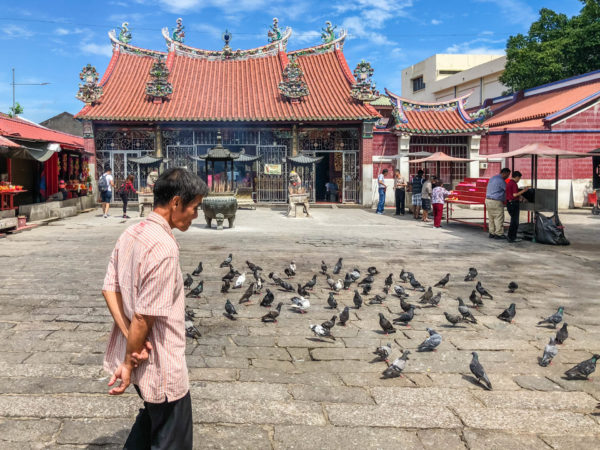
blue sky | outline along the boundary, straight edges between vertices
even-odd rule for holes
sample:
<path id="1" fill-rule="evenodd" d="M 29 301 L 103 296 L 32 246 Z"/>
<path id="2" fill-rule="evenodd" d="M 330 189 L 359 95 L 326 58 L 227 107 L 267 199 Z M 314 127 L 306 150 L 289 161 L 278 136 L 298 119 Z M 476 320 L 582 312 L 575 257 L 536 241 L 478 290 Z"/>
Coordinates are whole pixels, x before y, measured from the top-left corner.
<path id="1" fill-rule="evenodd" d="M 1 0 L 0 17 L 0 52 L 3 62 L 0 72 L 0 111 L 7 112 L 12 103 L 11 68 L 16 68 L 16 83 L 52 83 L 45 86 L 16 86 L 16 99 L 25 109 L 23 117 L 39 122 L 63 111 L 75 113 L 84 105 L 75 98 L 81 68 L 88 63 L 95 65 L 100 75 L 107 68 L 111 52 L 107 31 L 128 20 L 133 37 L 132 45 L 164 51 L 165 44 L 160 32 L 163 26 L 173 27 L 178 16 L 183 18 L 186 34 L 186 44 L 199 48 L 222 49 L 221 33 L 227 28 L 233 33 L 232 48 L 250 48 L 267 43 L 266 34 L 273 17 L 279 17 L 280 26 L 291 26 L 294 31 L 287 49 L 301 48 L 319 43 L 319 33 L 326 19 L 350 32 L 344 50 L 352 70 L 361 59 L 370 61 L 375 70 L 374 78 L 380 91 L 385 87 L 400 94 L 400 70 L 436 53 L 503 53 L 508 36 L 527 30 L 540 8 L 545 7 L 572 16 L 579 12 L 582 4 L 577 0 L 347 0 L 235 0 L 231 2 L 220 0 L 120 0 L 97 1 L 23 0 L 19 2 Z"/>

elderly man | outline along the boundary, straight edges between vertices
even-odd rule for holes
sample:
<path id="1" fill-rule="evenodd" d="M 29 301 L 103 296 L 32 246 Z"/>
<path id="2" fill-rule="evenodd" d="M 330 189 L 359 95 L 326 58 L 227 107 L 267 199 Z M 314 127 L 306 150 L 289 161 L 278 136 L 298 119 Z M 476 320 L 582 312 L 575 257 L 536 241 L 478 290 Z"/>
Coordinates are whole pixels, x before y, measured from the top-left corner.
<path id="1" fill-rule="evenodd" d="M 510 176 L 511 170 L 507 168 L 503 168 L 500 173 L 490 178 L 487 188 L 485 204 L 487 210 L 489 229 L 489 238 L 496 239 L 506 239 L 504 232 L 504 205 L 506 198 L 506 179 Z"/>
<path id="2" fill-rule="evenodd" d="M 185 302 L 183 282 L 179 262 L 179 247 L 171 229 L 186 231 L 198 214 L 198 207 L 208 190 L 204 182 L 186 169 L 174 168 L 166 171 L 158 178 L 154 188 L 154 209 L 147 219 L 127 228 L 120 237 L 111 256 L 102 291 L 114 321 L 104 360 L 104 369 L 113 374 L 108 384 L 112 387 L 118 379 L 122 381 L 108 392 L 112 395 L 122 394 L 131 382 L 144 402 L 144 407 L 140 412 L 125 444 L 126 449 L 156 448 L 191 449 L 193 433 L 191 403 L 185 354 Z"/>

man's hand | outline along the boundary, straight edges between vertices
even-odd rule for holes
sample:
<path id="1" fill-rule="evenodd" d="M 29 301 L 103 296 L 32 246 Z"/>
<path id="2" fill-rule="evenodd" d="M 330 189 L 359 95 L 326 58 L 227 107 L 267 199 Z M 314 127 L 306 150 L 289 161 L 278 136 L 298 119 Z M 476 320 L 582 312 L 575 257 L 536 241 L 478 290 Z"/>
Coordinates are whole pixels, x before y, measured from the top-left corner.
<path id="1" fill-rule="evenodd" d="M 137 368 L 141 362 L 148 360 L 150 351 L 152 350 L 152 345 L 147 339 L 144 344 L 144 346 L 140 352 L 135 352 L 131 354 L 133 364 L 133 368 Z"/>
<path id="2" fill-rule="evenodd" d="M 120 395 L 125 392 L 130 383 L 130 378 L 133 367 L 132 363 L 125 362 L 120 365 L 112 376 L 107 386 L 112 386 L 119 378 L 121 381 L 120 385 L 113 388 L 109 391 L 109 395 Z"/>

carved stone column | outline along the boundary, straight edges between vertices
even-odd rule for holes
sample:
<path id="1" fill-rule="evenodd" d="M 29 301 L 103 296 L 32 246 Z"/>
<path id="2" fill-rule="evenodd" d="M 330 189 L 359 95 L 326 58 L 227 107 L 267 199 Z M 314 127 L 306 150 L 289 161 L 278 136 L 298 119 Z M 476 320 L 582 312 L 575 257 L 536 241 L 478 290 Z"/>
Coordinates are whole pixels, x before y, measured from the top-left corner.
<path id="1" fill-rule="evenodd" d="M 298 154 L 299 147 L 298 126 L 297 124 L 294 124 L 292 128 L 292 156 L 297 156 Z"/>
<path id="2" fill-rule="evenodd" d="M 161 129 L 159 125 L 156 125 L 155 130 L 155 156 L 158 157 L 163 157 L 164 153 L 163 152 L 163 143 Z"/>

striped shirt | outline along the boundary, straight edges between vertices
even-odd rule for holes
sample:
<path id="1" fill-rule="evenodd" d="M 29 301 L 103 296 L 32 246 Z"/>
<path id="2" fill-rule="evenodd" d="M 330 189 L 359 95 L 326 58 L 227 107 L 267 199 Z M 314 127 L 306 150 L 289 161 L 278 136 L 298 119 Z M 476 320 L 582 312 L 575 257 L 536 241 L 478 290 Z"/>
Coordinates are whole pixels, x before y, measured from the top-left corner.
<path id="1" fill-rule="evenodd" d="M 158 403 L 175 401 L 185 396 L 189 389 L 188 375 L 185 357 L 185 301 L 182 276 L 179 265 L 179 247 L 166 220 L 157 213 L 151 212 L 147 219 L 128 228 L 120 237 L 111 256 L 102 290 L 121 293 L 124 313 L 131 320 L 135 313 L 155 317 L 154 324 L 147 338 L 152 345 L 148 360 L 141 363 L 132 373 L 131 381 L 139 387 L 144 400 L 150 403 Z M 113 325 L 104 360 L 104 369 L 112 374 L 124 360 L 127 341 L 117 326 Z"/>

